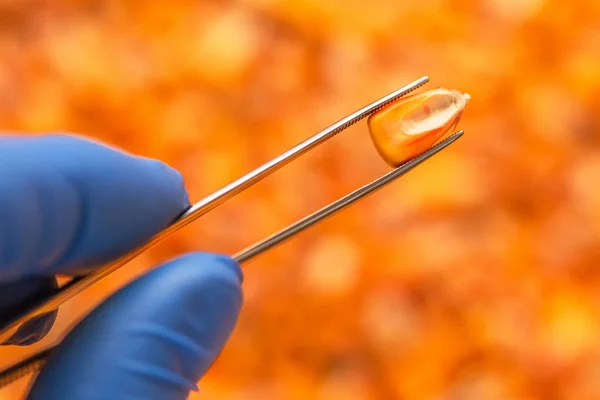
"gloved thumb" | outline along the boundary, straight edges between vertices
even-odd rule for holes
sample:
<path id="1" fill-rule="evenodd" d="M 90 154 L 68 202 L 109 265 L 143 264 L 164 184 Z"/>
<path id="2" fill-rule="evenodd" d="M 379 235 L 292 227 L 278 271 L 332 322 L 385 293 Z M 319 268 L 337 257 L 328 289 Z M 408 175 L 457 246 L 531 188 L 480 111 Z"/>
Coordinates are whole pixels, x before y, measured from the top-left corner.
<path id="1" fill-rule="evenodd" d="M 186 399 L 190 391 L 197 389 L 196 384 L 221 351 L 236 323 L 242 300 L 241 288 L 242 274 L 238 265 L 228 257 L 201 253 L 193 253 L 166 264 L 145 275 L 112 296 L 92 313 L 70 333 L 52 355 L 32 387 L 28 399 L 111 399 L 176 399 Z"/>

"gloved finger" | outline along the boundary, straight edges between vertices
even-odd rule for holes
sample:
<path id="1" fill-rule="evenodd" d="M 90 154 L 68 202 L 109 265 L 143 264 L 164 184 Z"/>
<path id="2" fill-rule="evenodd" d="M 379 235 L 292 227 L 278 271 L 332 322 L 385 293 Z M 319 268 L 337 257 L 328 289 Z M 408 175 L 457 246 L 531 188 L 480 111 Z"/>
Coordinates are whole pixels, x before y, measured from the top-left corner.
<path id="1" fill-rule="evenodd" d="M 90 141 L 66 135 L 51 135 L 34 137 L 0 136 L 0 284 L 2 288 L 0 298 L 0 321 L 9 321 L 15 310 L 21 310 L 31 299 L 49 291 L 56 283 L 53 274 L 58 273 L 79 273 L 115 258 L 146 241 L 173 220 L 189 204 L 180 174 L 160 162 L 132 156 Z M 48 333 L 56 317 L 56 311 L 21 326 L 18 332 L 4 344 L 26 345 L 38 341 Z"/>
<path id="2" fill-rule="evenodd" d="M 48 135 L 34 137 L 0 136 L 0 282 L 11 282 L 35 276 L 52 276 L 57 273 L 68 274 L 79 274 L 122 255 L 142 244 L 174 220 L 189 204 L 180 173 L 158 161 L 132 156 L 94 142 L 68 135 Z"/>
<path id="3" fill-rule="evenodd" d="M 101 399 L 175 399 L 186 399 L 190 390 L 195 390 L 197 381 L 206 371 L 220 352 L 236 323 L 242 300 L 241 287 L 242 275 L 238 264 L 227 257 L 201 253 L 194 253 L 175 260 L 147 274 L 111 297 L 74 329 L 51 356 L 32 387 L 28 399 L 60 399 L 64 400 L 88 398 Z"/>

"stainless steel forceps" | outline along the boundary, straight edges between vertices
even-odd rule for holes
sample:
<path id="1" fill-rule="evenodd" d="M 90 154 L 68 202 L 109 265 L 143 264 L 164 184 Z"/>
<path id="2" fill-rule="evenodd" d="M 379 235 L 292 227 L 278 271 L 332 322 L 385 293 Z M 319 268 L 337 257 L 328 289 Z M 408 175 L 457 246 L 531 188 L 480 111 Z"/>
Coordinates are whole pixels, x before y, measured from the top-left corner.
<path id="1" fill-rule="evenodd" d="M 0 343 L 10 338 L 21 325 L 34 318 L 55 310 L 62 304 L 119 268 L 140 254 L 198 218 L 279 169 L 288 163 L 364 118 L 397 100 L 428 82 L 429 77 L 423 77 L 358 110 L 259 167 L 194 204 L 188 209 L 169 226 L 144 245 L 130 253 L 96 270 L 87 276 L 74 279 L 51 295 L 36 302 L 34 307 L 23 311 L 13 320 L 0 323 Z M 451 144 L 462 136 L 463 132 L 459 131 L 435 145 L 428 150 L 381 177 L 272 235 L 232 256 L 238 263 L 243 263 L 271 248 L 318 222 L 334 214 L 358 200 L 390 183 Z M 54 347 L 51 347 L 0 373 L 0 388 L 40 368 Z"/>

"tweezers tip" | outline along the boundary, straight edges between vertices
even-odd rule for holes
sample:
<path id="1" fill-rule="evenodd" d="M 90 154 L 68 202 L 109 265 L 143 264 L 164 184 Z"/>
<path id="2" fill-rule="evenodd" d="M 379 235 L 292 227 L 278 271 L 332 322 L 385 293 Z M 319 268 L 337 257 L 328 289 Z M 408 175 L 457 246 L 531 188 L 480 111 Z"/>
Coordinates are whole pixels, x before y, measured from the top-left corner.
<path id="1" fill-rule="evenodd" d="M 430 157 L 448 146 L 453 143 L 458 139 L 464 134 L 464 130 L 459 130 L 446 138 L 432 147 L 427 150 L 424 154 L 426 154 L 428 158 L 429 157 Z"/>
<path id="2" fill-rule="evenodd" d="M 439 144 L 442 146 L 440 147 L 445 147 L 456 141 L 458 139 L 464 134 L 464 130 L 460 130 L 456 132 L 449 136 L 441 142 Z"/>

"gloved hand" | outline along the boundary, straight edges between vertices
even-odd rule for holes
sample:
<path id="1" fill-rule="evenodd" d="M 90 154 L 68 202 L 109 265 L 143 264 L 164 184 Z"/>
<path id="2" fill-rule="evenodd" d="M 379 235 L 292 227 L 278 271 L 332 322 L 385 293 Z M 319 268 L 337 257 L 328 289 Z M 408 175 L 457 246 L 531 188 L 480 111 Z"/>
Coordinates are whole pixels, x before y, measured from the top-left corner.
<path id="1" fill-rule="evenodd" d="M 96 143 L 64 135 L 34 137 L 0 136 L 0 316 L 2 321 L 33 293 L 52 290 L 56 285 L 54 274 L 79 275 L 122 255 L 146 241 L 173 221 L 189 204 L 180 174 L 158 161 L 131 156 Z M 222 349 L 236 322 L 242 301 L 241 288 L 242 274 L 238 265 L 228 257 L 202 253 L 184 255 L 152 271 L 113 295 L 79 324 L 53 353 L 31 389 L 28 399 L 185 399 Z M 8 343 L 23 345 L 36 342 L 48 332 L 55 318 L 55 312 L 20 330 Z"/>

